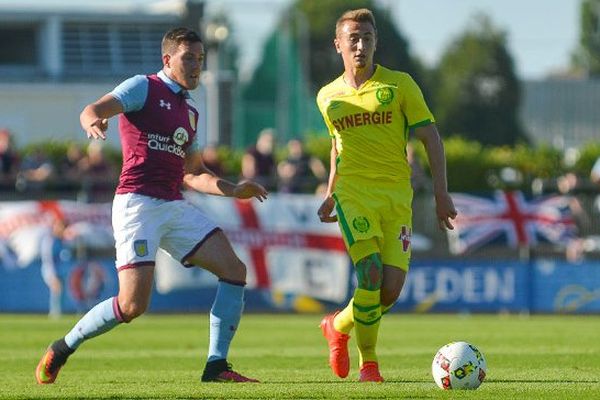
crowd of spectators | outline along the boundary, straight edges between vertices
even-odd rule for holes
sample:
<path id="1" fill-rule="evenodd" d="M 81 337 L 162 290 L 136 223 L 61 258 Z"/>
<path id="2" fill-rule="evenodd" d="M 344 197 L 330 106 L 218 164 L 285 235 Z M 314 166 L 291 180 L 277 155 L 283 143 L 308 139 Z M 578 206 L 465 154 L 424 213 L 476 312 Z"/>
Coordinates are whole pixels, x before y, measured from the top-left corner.
<path id="1" fill-rule="evenodd" d="M 73 189 L 82 188 L 90 191 L 90 193 L 99 192 L 109 188 L 114 189 L 114 184 L 118 175 L 118 167 L 108 160 L 101 142 L 93 141 L 85 146 L 75 143 L 69 143 L 60 159 L 53 159 L 44 146 L 34 146 L 21 153 L 15 148 L 13 135 L 8 129 L 0 129 L 0 161 L 1 165 L 0 186 L 4 191 L 10 190 L 24 193 L 33 194 L 50 190 Z"/>
<path id="2" fill-rule="evenodd" d="M 109 161 L 102 142 L 93 141 L 86 145 L 81 142 L 70 142 L 57 158 L 55 154 L 49 155 L 45 146 L 30 147 L 25 151 L 17 151 L 13 136 L 9 130 L 0 128 L 0 190 L 5 191 L 9 190 L 27 193 L 41 193 L 49 189 L 68 189 L 82 188 L 89 193 L 107 191 L 106 197 L 111 195 L 117 180 L 120 166 L 115 160 Z M 256 142 L 234 158 L 239 161 L 238 165 L 227 161 L 216 144 L 208 144 L 201 150 L 205 165 L 216 174 L 233 179 L 242 179 L 254 180 L 264 185 L 270 192 L 291 193 L 313 193 L 322 194 L 326 190 L 328 177 L 328 160 L 321 159 L 306 151 L 306 144 L 301 138 L 293 138 L 285 142 L 277 142 L 279 135 L 273 128 L 265 128 L 258 134 Z M 573 191 L 573 187 L 581 186 L 572 182 L 583 179 L 600 189 L 600 157 L 592 169 L 589 177 L 577 177 L 571 173 L 557 177 L 548 188 L 555 187 L 554 191 L 564 193 Z M 410 142 L 406 150 L 412 170 L 412 183 L 416 194 L 431 190 L 429 176 Z M 546 190 L 536 190 L 532 184 L 532 193 L 542 192 Z M 600 196 L 596 207 L 600 210 Z"/>
<path id="3" fill-rule="evenodd" d="M 246 148 L 241 158 L 238 180 L 253 180 L 260 183 L 270 191 L 284 193 L 315 193 L 327 180 L 327 170 L 320 159 L 307 153 L 304 147 L 304 143 L 301 139 L 295 138 L 288 141 L 283 155 L 279 157 L 276 153 L 276 131 L 271 128 L 265 128 L 259 133 L 255 144 Z M 232 171 L 227 171 L 219 157 L 217 149 L 214 145 L 207 145 L 203 151 L 203 161 L 208 168 L 219 176 L 226 176 Z"/>

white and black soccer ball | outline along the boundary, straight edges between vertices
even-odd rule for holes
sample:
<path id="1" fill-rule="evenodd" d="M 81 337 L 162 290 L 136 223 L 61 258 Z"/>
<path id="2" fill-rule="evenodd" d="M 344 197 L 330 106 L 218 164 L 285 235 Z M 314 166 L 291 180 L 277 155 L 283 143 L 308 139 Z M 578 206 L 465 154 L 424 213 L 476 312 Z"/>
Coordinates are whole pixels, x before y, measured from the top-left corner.
<path id="1" fill-rule="evenodd" d="M 455 389 L 477 389 L 481 384 L 485 378 L 487 371 L 487 367 L 485 359 L 482 353 L 474 346 L 466 342 L 452 342 L 439 349 L 434 358 L 432 364 L 432 373 L 435 383 L 441 388 L 446 390 Z"/>

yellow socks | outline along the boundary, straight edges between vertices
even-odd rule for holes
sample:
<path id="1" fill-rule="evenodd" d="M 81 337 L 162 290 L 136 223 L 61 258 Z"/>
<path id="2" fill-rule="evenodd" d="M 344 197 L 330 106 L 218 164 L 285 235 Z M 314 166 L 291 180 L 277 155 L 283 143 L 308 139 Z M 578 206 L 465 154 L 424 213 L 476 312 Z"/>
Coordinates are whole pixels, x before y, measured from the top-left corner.
<path id="1" fill-rule="evenodd" d="M 353 303 L 354 298 L 351 298 L 349 302 L 346 307 L 337 314 L 334 320 L 334 327 L 337 331 L 345 334 L 349 334 L 354 326 Z M 381 314 L 384 315 L 393 307 L 395 303 L 389 305 L 381 305 Z"/>
<path id="2" fill-rule="evenodd" d="M 355 326 L 357 344 L 360 356 L 360 366 L 366 361 L 377 361 L 376 352 L 376 346 L 379 326 L 382 312 L 380 301 L 380 290 L 369 290 L 358 288 L 354 292 L 353 307 L 353 314 Z"/>
<path id="3" fill-rule="evenodd" d="M 334 329 L 345 334 L 349 334 L 354 326 L 353 307 L 353 297 L 344 309 L 337 314 L 334 320 Z"/>

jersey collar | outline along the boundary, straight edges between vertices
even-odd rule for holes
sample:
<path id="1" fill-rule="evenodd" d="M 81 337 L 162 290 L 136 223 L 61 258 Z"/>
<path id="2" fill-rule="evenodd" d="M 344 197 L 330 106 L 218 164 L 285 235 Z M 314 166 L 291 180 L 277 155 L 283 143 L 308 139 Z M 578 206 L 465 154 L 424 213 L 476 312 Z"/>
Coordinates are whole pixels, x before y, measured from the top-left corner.
<path id="1" fill-rule="evenodd" d="M 189 92 L 181 87 L 178 83 L 173 80 L 166 75 L 163 70 L 162 70 L 157 73 L 158 78 L 162 80 L 172 92 L 176 94 L 180 94 L 186 98 L 187 99 L 191 98 L 190 97 Z"/>
<path id="2" fill-rule="evenodd" d="M 381 69 L 379 64 L 374 64 L 374 69 L 373 73 L 369 79 L 368 79 L 361 85 L 357 88 L 355 88 L 348 84 L 345 79 L 344 74 L 343 72 L 340 78 L 344 84 L 345 85 L 355 91 L 359 91 L 365 88 L 373 81 L 375 77 L 379 75 L 379 73 L 380 69 Z"/>

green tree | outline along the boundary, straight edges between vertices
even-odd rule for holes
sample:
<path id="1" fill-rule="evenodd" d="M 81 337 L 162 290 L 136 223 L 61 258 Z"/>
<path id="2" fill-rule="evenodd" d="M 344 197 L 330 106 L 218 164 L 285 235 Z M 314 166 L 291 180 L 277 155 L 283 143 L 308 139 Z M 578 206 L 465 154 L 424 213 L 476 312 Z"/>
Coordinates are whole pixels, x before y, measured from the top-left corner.
<path id="1" fill-rule="evenodd" d="M 335 24 L 340 15 L 349 9 L 368 8 L 373 12 L 377 26 L 378 43 L 374 61 L 389 68 L 407 72 L 420 81 L 423 73 L 420 64 L 411 56 L 409 43 L 399 31 L 391 17 L 389 10 L 380 7 L 372 0 L 330 0 L 326 1 L 314 0 L 296 0 L 294 7 L 300 11 L 310 23 L 310 38 L 309 42 L 310 54 L 310 78 L 312 86 L 315 91 L 341 74 L 343 66 L 340 56 L 334 51 L 333 42 L 335 35 Z"/>
<path id="2" fill-rule="evenodd" d="M 600 76 L 600 0 L 582 0 L 580 8 L 580 24 L 579 45 L 572 58 L 572 63 L 577 69 L 585 71 L 591 76 Z"/>
<path id="3" fill-rule="evenodd" d="M 318 89 L 341 74 L 344 69 L 340 56 L 334 51 L 333 42 L 337 18 L 346 10 L 360 8 L 368 8 L 372 10 L 376 19 L 378 32 L 378 47 L 375 57 L 375 61 L 390 68 L 410 73 L 423 86 L 423 68 L 410 54 L 408 43 L 395 26 L 388 11 L 381 8 L 372 0 L 296 0 L 287 11 L 283 13 L 278 25 L 266 42 L 261 62 L 254 72 L 251 81 L 243 88 L 242 95 L 244 103 L 244 124 L 247 143 L 252 142 L 261 128 L 267 126 L 274 126 L 278 128 L 280 137 L 284 139 L 311 131 L 323 131 L 324 125 L 316 107 L 314 97 Z M 427 89 L 421 86 L 426 94 Z"/>
<path id="4" fill-rule="evenodd" d="M 435 114 L 442 132 L 449 134 L 459 134 L 467 139 L 476 140 L 484 144 L 497 145 L 513 145 L 518 142 L 526 140 L 518 116 L 521 88 L 514 70 L 513 60 L 507 49 L 505 33 L 495 27 L 486 15 L 480 14 L 475 17 L 471 26 L 451 44 L 442 57 L 436 73 L 437 86 L 434 93 L 436 107 Z"/>

